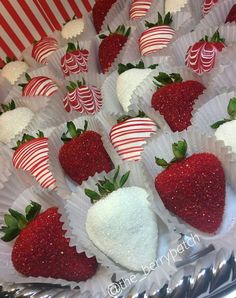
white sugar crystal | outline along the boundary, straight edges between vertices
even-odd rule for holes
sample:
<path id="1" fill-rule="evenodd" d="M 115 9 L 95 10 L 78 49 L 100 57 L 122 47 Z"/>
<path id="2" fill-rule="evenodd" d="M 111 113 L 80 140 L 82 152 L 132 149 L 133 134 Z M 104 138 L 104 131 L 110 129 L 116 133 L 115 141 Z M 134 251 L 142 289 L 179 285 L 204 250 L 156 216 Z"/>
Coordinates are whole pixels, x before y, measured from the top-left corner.
<path id="1" fill-rule="evenodd" d="M 19 61 L 14 61 L 10 62 L 3 67 L 1 74 L 1 76 L 5 77 L 11 84 L 14 84 L 22 74 L 26 72 L 28 68 L 28 66 L 25 62 Z"/>
<path id="2" fill-rule="evenodd" d="M 235 136 L 236 126 L 236 120 L 232 120 L 234 121 L 227 122 L 222 125 L 216 130 L 215 135 L 216 136 L 218 140 L 222 140 L 224 141 L 226 146 L 230 146 L 232 147 L 232 151 L 236 153 L 236 140 Z"/>
<path id="3" fill-rule="evenodd" d="M 89 209 L 86 222 L 86 229 L 90 239 L 95 245 L 98 248 L 115 262 L 131 270 L 138 271 L 142 271 L 142 266 L 149 266 L 151 262 L 155 261 L 157 249 L 158 229 L 155 215 L 151 209 L 150 204 L 147 199 L 148 195 L 146 191 L 139 187 L 127 187 L 118 190 L 112 193 L 105 198 L 99 201 Z"/>
<path id="4" fill-rule="evenodd" d="M 25 128 L 33 118 L 34 114 L 31 110 L 25 107 L 20 107 L 13 110 L 3 113 L 0 117 L 0 141 L 4 143 L 7 143 Z"/>
<path id="5" fill-rule="evenodd" d="M 130 101 L 133 93 L 135 90 L 145 79 L 152 71 L 151 69 L 138 69 L 134 68 L 126 71 L 119 76 L 117 82 L 117 95 L 120 102 L 125 112 L 129 111 L 128 110 L 128 106 L 130 105 Z"/>

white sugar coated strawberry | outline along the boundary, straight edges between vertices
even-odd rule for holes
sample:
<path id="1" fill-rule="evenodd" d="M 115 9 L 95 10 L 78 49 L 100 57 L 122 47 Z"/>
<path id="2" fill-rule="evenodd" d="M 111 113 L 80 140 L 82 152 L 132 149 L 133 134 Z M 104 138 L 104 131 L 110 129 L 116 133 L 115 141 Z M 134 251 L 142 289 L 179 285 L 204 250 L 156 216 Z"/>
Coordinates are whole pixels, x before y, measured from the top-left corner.
<path id="1" fill-rule="evenodd" d="M 181 7 L 185 7 L 183 6 L 189 1 L 187 0 L 180 0 L 176 1 L 170 0 L 165 0 L 165 11 L 167 11 L 173 13 L 181 9 Z"/>
<path id="2" fill-rule="evenodd" d="M 43 64 L 47 64 L 47 59 L 52 53 L 58 49 L 58 43 L 56 39 L 52 37 L 43 37 L 42 39 L 38 41 L 33 45 L 32 52 L 32 57 L 39 63 Z"/>
<path id="3" fill-rule="evenodd" d="M 236 140 L 235 136 L 236 124 L 236 120 L 232 120 L 234 121 L 227 122 L 222 125 L 216 130 L 215 135 L 218 140 L 223 140 L 226 146 L 231 146 L 232 150 L 232 151 L 236 153 Z"/>
<path id="4" fill-rule="evenodd" d="M 157 127 L 154 121 L 146 117 L 136 117 L 134 118 L 128 119 L 120 122 L 112 127 L 109 136 L 110 136 L 110 140 L 117 153 L 121 156 L 123 160 L 132 161 L 137 161 L 141 159 L 141 153 L 144 151 L 143 146 L 152 135 L 157 132 Z"/>
<path id="5" fill-rule="evenodd" d="M 141 55 L 144 56 L 154 53 L 158 52 L 158 51 L 167 47 L 173 38 L 175 34 L 175 30 L 168 25 L 172 22 L 172 18 L 169 12 L 163 20 L 162 16 L 158 13 L 158 22 L 153 24 L 153 23 L 146 22 L 146 26 L 150 29 L 145 30 L 141 35 L 139 39 L 139 46 Z"/>
<path id="6" fill-rule="evenodd" d="M 5 106 L 4 111 L 1 115 L 0 118 L 0 141 L 4 143 L 9 143 L 11 139 L 12 139 L 18 135 L 22 130 L 24 130 L 33 118 L 34 117 L 34 113 L 29 109 L 25 107 L 20 107 L 11 109 L 11 106 L 12 108 L 14 102 L 12 102 L 8 105 L 3 105 Z"/>
<path id="7" fill-rule="evenodd" d="M 30 78 L 29 76 L 30 79 L 26 85 L 24 87 L 22 91 L 22 95 L 25 96 L 52 96 L 56 91 L 57 93 L 58 88 L 57 84 L 51 79 L 45 76 L 36 76 L 38 77 Z"/>
<path id="8" fill-rule="evenodd" d="M 152 71 L 151 69 L 138 69 L 134 68 L 124 72 L 120 75 L 119 76 L 117 80 L 117 87 L 116 85 L 117 94 L 119 101 L 125 112 L 127 112 L 130 104 L 133 93 L 138 86 L 143 82 Z"/>
<path id="9" fill-rule="evenodd" d="M 84 30 L 85 25 L 84 20 L 83 18 L 76 18 L 71 20 L 64 25 L 63 26 L 61 32 L 62 37 L 66 39 L 70 39 L 81 34 Z"/>
<path id="10" fill-rule="evenodd" d="M 100 111 L 100 110 L 102 106 L 102 97 L 100 89 L 93 85 L 87 86 L 83 80 L 82 84 L 81 82 L 77 82 L 77 84 L 72 82 L 70 82 L 70 86 L 67 86 L 68 91 L 69 91 L 65 96 L 63 100 L 65 110 L 70 113 L 73 109 L 74 110 L 80 113 L 90 114 L 94 114 Z"/>
<path id="11" fill-rule="evenodd" d="M 133 0 L 130 7 L 129 15 L 131 20 L 137 20 L 141 18 L 145 17 L 151 6 L 152 2 L 152 0 Z"/>
<path id="12" fill-rule="evenodd" d="M 218 1 L 219 0 L 204 0 L 203 4 L 202 5 L 202 14 L 205 15 L 209 13 L 209 12 Z"/>
<path id="13" fill-rule="evenodd" d="M 48 148 L 48 138 L 42 137 L 40 138 L 35 138 L 29 141 L 27 141 L 18 147 L 14 153 L 12 161 L 15 168 L 24 170 L 30 172 L 35 178 L 38 183 L 44 188 L 51 190 L 56 188 L 55 182 L 57 181 L 53 177 L 49 169 L 48 160 L 49 159 L 48 154 L 49 149 Z"/>
<path id="14" fill-rule="evenodd" d="M 1 72 L 1 76 L 5 77 L 12 85 L 18 80 L 21 75 L 27 71 L 29 66 L 24 62 L 22 61 L 11 61 L 4 66 Z"/>
<path id="15" fill-rule="evenodd" d="M 142 266 L 147 266 L 156 259 L 158 233 L 158 229 L 155 215 L 148 200 L 148 194 L 145 189 L 133 186 L 131 187 L 124 187 L 116 190 L 94 204 L 88 211 L 86 223 L 86 229 L 90 239 L 98 249 L 115 262 L 126 268 L 136 271 L 142 271 Z"/>

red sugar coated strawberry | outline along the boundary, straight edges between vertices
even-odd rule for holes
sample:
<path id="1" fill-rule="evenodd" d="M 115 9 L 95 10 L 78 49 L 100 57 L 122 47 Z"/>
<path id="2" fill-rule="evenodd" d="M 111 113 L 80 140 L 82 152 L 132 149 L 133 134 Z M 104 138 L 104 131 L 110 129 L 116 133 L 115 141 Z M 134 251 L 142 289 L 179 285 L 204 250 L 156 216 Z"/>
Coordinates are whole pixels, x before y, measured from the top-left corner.
<path id="1" fill-rule="evenodd" d="M 194 103 L 197 99 L 203 92 L 205 88 L 202 84 L 197 81 L 193 81 L 191 80 L 183 82 L 181 77 L 178 73 L 168 75 L 162 72 L 154 79 L 158 82 L 153 82 L 157 85 L 158 89 L 153 95 L 151 102 L 152 107 L 163 115 L 166 121 L 172 130 L 173 131 L 181 131 L 185 129 L 191 125 L 192 112 Z"/>
<path id="2" fill-rule="evenodd" d="M 155 180 L 155 186 L 166 208 L 171 212 L 175 214 L 192 226 L 203 232 L 210 233 L 215 233 L 221 224 L 224 212 L 225 200 L 225 175 L 221 163 L 215 155 L 208 153 L 202 153 L 194 154 L 187 158 L 185 156 L 187 149 L 187 145 L 186 141 L 180 141 L 177 143 L 173 144 L 173 151 L 176 157 L 169 163 L 162 159 L 156 158 L 157 164 L 166 168 L 163 172 L 158 175 Z"/>
<path id="3" fill-rule="evenodd" d="M 97 173 L 104 171 L 108 172 L 112 170 L 112 163 L 109 156 L 106 151 L 101 140 L 101 136 L 97 133 L 93 131 L 87 131 L 87 126 L 88 124 L 86 120 L 84 129 L 76 129 L 76 128 L 72 121 L 67 123 L 67 127 L 72 139 L 68 138 L 66 134 L 63 134 L 62 139 L 65 143 L 61 148 L 59 154 L 59 160 L 62 167 L 67 175 L 73 180 L 79 184 L 86 180 L 91 176 L 93 176 Z"/>
<path id="4" fill-rule="evenodd" d="M 93 276 L 96 272 L 98 266 L 95 257 L 87 258 L 85 253 L 77 253 L 76 248 L 69 246 L 69 239 L 65 238 L 65 232 L 62 228 L 63 223 L 59 221 L 61 216 L 57 211 L 57 208 L 53 207 L 40 214 L 41 205 L 33 202 L 26 208 L 26 216 L 25 216 L 9 208 L 9 214 L 5 215 L 6 226 L 2 230 L 6 233 L 2 240 L 7 241 L 11 241 L 18 236 L 13 246 L 12 253 L 12 262 L 16 270 L 20 273 L 26 276 L 62 279 L 70 281 L 84 281 Z"/>
<path id="5" fill-rule="evenodd" d="M 96 29 L 97 33 L 99 33 L 103 24 L 105 18 L 107 14 L 112 6 L 117 0 L 97 0 L 93 7 L 92 12 L 95 29 Z"/>
<path id="6" fill-rule="evenodd" d="M 186 54 L 185 60 L 185 64 L 195 72 L 198 74 L 202 74 L 208 72 L 209 72 L 214 68 L 216 60 L 217 54 L 223 50 L 224 47 L 225 49 L 224 39 L 220 37 L 219 33 L 217 30 L 214 35 L 209 39 L 208 36 L 207 36 L 198 42 L 197 42 L 191 46 L 189 48 Z"/>
<path id="7" fill-rule="evenodd" d="M 235 22 L 236 20 L 236 4 L 234 4 L 229 12 L 229 13 L 226 19 L 225 23 L 229 22 L 232 23 L 230 22 Z"/>
<path id="8" fill-rule="evenodd" d="M 112 65 L 112 64 L 116 58 L 127 41 L 131 30 L 132 29 L 128 27 L 127 32 L 124 25 L 118 27 L 114 33 L 112 33 L 109 28 L 110 35 L 109 36 L 103 35 L 103 34 L 99 36 L 102 40 L 103 39 L 99 47 L 99 53 L 98 53 L 101 69 L 103 73 L 106 73 Z"/>

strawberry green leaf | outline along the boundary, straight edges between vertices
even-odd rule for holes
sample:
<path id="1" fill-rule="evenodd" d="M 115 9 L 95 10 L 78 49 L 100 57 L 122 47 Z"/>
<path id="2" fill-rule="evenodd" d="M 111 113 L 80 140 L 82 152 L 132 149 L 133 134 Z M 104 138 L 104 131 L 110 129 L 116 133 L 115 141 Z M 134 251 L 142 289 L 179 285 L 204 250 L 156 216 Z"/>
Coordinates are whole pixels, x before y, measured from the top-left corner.
<path id="1" fill-rule="evenodd" d="M 158 76 L 154 77 L 154 79 L 153 83 L 159 88 L 161 88 L 167 85 L 174 83 L 179 83 L 183 81 L 183 80 L 180 74 L 176 73 L 172 73 L 168 75 L 167 73 L 161 72 L 160 72 Z"/>
<path id="2" fill-rule="evenodd" d="M 31 79 L 31 78 L 29 74 L 27 73 L 25 73 L 25 77 L 28 83 L 30 81 Z"/>
<path id="3" fill-rule="evenodd" d="M 77 50 L 77 48 L 75 44 L 73 43 L 68 43 L 68 44 L 67 48 L 66 53 L 72 52 Z"/>
<path id="4" fill-rule="evenodd" d="M 104 34 L 100 34 L 99 37 L 100 39 L 104 39 L 108 36 Z"/>
<path id="5" fill-rule="evenodd" d="M 174 156 L 174 161 L 179 161 L 185 158 L 187 151 L 187 143 L 184 139 L 183 141 L 179 141 L 178 143 L 174 143 L 172 146 L 172 148 L 175 158 Z"/>
<path id="6" fill-rule="evenodd" d="M 2 231 L 6 234 L 2 237 L 0 238 L 5 242 L 9 242 L 16 238 L 19 234 L 20 233 L 20 229 L 16 227 L 9 227 L 3 230 L 5 231 Z"/>
<path id="7" fill-rule="evenodd" d="M 147 28 L 151 28 L 164 25 L 170 25 L 172 23 L 173 19 L 170 12 L 167 13 L 164 17 L 163 19 L 162 15 L 158 12 L 158 21 L 155 23 L 151 23 L 147 21 L 145 21 L 145 25 Z"/>
<path id="8" fill-rule="evenodd" d="M 130 174 L 130 171 L 128 171 L 128 172 L 124 174 L 121 178 L 119 182 L 119 187 L 122 188 L 124 186 L 128 179 Z"/>
<path id="9" fill-rule="evenodd" d="M 97 201 L 101 199 L 101 196 L 96 192 L 89 189 L 85 189 L 85 194 L 91 199 L 91 203 L 93 204 Z"/>
<path id="10" fill-rule="evenodd" d="M 18 227 L 18 224 L 16 218 L 15 219 L 12 215 L 8 214 L 5 214 L 4 217 L 5 224 L 9 227 L 11 226 Z"/>
<path id="11" fill-rule="evenodd" d="M 115 184 L 117 180 L 120 170 L 120 166 L 118 166 L 116 170 L 115 174 L 113 178 L 113 183 Z"/>
<path id="12" fill-rule="evenodd" d="M 69 122 L 67 122 L 67 127 L 68 131 L 70 134 L 72 138 L 73 138 L 77 137 L 78 133 L 77 135 L 77 130 L 75 124 L 71 121 Z"/>
<path id="13" fill-rule="evenodd" d="M 234 97 L 235 98 L 231 98 L 229 104 L 228 103 L 228 107 L 227 109 L 228 113 L 232 119 L 235 119 L 236 117 L 236 98 Z"/>
<path id="14" fill-rule="evenodd" d="M 164 168 L 167 168 L 169 166 L 169 162 L 168 164 L 166 160 L 155 157 L 155 160 L 156 164 Z"/>
<path id="15" fill-rule="evenodd" d="M 17 211 L 12 209 L 9 209 L 9 211 L 10 215 L 16 219 L 18 223 L 18 227 L 21 231 L 22 230 L 26 227 L 28 222 L 27 223 L 26 217 Z"/>
<path id="16" fill-rule="evenodd" d="M 218 121 L 211 125 L 211 128 L 216 129 L 220 127 L 222 125 L 227 122 L 230 122 L 232 120 L 230 119 L 226 119 Z"/>
<path id="17" fill-rule="evenodd" d="M 31 201 L 31 204 L 27 206 L 25 210 L 26 216 L 26 220 L 29 222 L 33 220 L 38 214 L 40 214 L 41 209 L 41 205 L 35 202 Z"/>

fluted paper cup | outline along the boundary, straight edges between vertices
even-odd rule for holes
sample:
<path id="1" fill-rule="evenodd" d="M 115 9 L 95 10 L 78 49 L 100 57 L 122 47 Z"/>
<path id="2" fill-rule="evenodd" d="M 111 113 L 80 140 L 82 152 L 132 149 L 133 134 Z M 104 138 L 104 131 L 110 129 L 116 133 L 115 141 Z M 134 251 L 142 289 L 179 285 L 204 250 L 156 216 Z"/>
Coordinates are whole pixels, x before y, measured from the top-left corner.
<path id="1" fill-rule="evenodd" d="M 67 201 L 63 203 L 62 208 L 59 209 L 63 213 L 62 218 L 64 225 L 68 232 L 67 232 L 66 236 L 70 238 L 71 245 L 76 245 L 77 251 L 84 251 L 86 247 L 86 251 L 87 257 L 94 254 L 99 262 L 122 278 L 128 278 L 133 274 L 136 276 L 135 280 L 128 285 L 130 286 L 149 291 L 154 284 L 160 286 L 169 279 L 170 274 L 176 271 L 173 265 L 173 262 L 164 262 L 161 266 L 149 271 L 150 274 L 145 275 L 141 272 L 132 272 L 125 268 L 114 262 L 93 244 L 91 240 L 90 240 L 86 231 L 85 224 L 88 210 L 92 206 L 89 199 L 84 193 L 84 188 L 96 189 L 96 183 L 105 176 L 109 179 L 114 175 L 114 170 L 107 174 L 104 172 L 100 174 L 96 174 L 93 178 L 90 178 L 79 187 L 77 187 L 74 193 L 67 197 Z M 158 233 L 159 237 L 158 242 L 159 244 L 157 252 L 157 260 L 162 256 L 167 254 L 171 243 L 177 240 L 178 235 L 169 230 L 164 218 L 157 216 L 157 222 L 159 231 Z M 130 176 L 125 186 L 136 186 L 144 188 L 148 193 L 149 197 L 147 199 L 151 201 L 153 200 L 152 195 L 146 187 L 146 182 L 142 173 L 140 176 L 141 170 L 138 164 L 120 162 L 120 169 L 122 174 L 123 174 L 130 169 Z"/>
<path id="2" fill-rule="evenodd" d="M 218 5 L 213 6 L 212 8 L 206 16 L 205 14 L 205 17 L 201 19 L 200 23 L 196 26 L 196 30 L 202 30 L 207 29 L 210 27 L 214 27 L 219 26 L 225 23 L 229 12 L 233 5 L 236 4 L 236 1 L 234 0 L 219 0 L 217 4 Z"/>
<path id="3" fill-rule="evenodd" d="M 61 279 L 37 277 L 26 277 L 16 271 L 12 263 L 11 257 L 11 253 L 14 242 L 9 242 L 7 243 L 0 240 L 0 260 L 1 268 L 0 277 L 3 282 L 26 283 L 36 283 L 51 284 L 65 286 L 70 286 L 71 288 L 80 287 L 81 293 L 89 291 L 91 295 L 99 294 L 101 295 L 105 293 L 105 289 L 111 282 L 112 273 L 100 266 L 96 274 L 86 282 L 72 282 Z M 14 173 L 13 173 L 0 189 L 1 196 L 0 209 L 0 224 L 4 225 L 4 214 L 8 213 L 8 209 L 11 208 L 23 213 L 26 207 L 32 201 L 39 203 L 42 207 L 42 211 L 44 211 L 51 207 L 58 207 L 57 202 L 60 199 L 55 195 L 44 192 L 40 192 L 36 193 L 33 188 L 24 189 L 25 187 Z"/>
<path id="4" fill-rule="evenodd" d="M 12 88 L 11 83 L 5 78 L 1 76 L 1 73 L 0 75 L 0 103 L 3 103 L 5 99 L 9 93 Z"/>
<path id="5" fill-rule="evenodd" d="M 224 146 L 223 141 L 217 141 L 214 136 L 208 136 L 199 132 L 196 129 L 190 128 L 189 129 L 180 133 L 179 132 L 166 134 L 154 137 L 145 146 L 143 156 L 142 156 L 145 167 L 150 176 L 150 186 L 155 193 L 155 203 L 156 207 L 163 215 L 167 216 L 168 220 L 181 232 L 184 234 L 194 233 L 198 235 L 205 244 L 213 244 L 217 248 L 222 247 L 222 241 L 232 241 L 230 237 L 235 237 L 235 227 L 236 223 L 235 210 L 236 210 L 235 197 L 236 185 L 235 187 L 236 171 L 236 162 L 233 157 L 233 153 L 230 153 L 228 148 Z M 173 158 L 172 148 L 172 144 L 184 139 L 185 139 L 188 145 L 188 157 L 195 153 L 212 153 L 221 161 L 226 177 L 226 186 L 225 209 L 222 224 L 215 234 L 210 234 L 204 233 L 194 228 L 166 209 L 158 193 L 155 189 L 154 183 L 155 179 L 163 170 L 163 169 L 155 164 L 155 157 L 163 158 L 168 161 Z"/>

